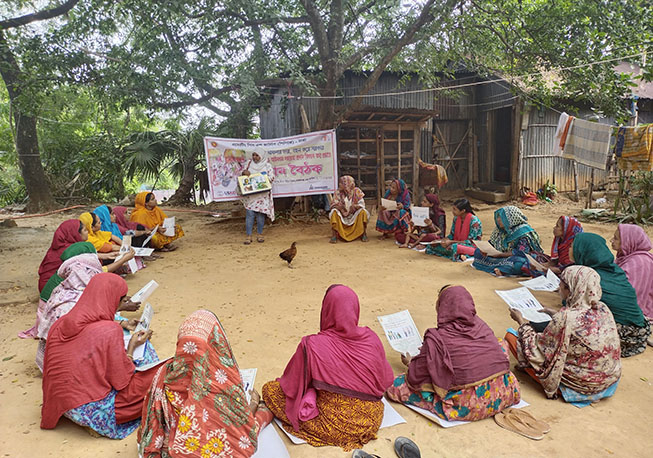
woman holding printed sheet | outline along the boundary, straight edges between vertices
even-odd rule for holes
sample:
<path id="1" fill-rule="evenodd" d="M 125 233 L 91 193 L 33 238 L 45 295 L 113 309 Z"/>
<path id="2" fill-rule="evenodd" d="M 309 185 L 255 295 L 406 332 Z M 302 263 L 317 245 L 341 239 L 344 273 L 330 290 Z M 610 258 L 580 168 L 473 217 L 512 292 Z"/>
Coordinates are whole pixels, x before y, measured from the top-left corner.
<path id="1" fill-rule="evenodd" d="M 355 240 L 360 237 L 364 243 L 368 240 L 366 232 L 369 217 L 369 213 L 365 208 L 364 194 L 362 190 L 355 186 L 355 181 L 353 177 L 346 175 L 339 178 L 339 187 L 331 203 L 331 210 L 329 215 L 332 231 L 332 236 L 329 243 L 337 243 L 339 237 L 347 242 Z"/>
<path id="2" fill-rule="evenodd" d="M 452 208 L 452 212 L 454 217 L 449 235 L 443 240 L 441 244 L 434 244 L 427 246 L 425 253 L 449 258 L 456 261 L 474 253 L 474 249 L 473 241 L 482 239 L 482 227 L 480 219 L 475 215 L 470 203 L 467 199 L 462 198 L 455 201 Z"/>
<path id="3" fill-rule="evenodd" d="M 95 213 L 89 212 L 85 212 L 80 215 L 79 219 L 85 227 L 88 232 L 88 237 L 87 241 L 93 244 L 98 253 L 109 253 L 113 251 L 119 251 L 121 246 L 122 240 L 110 232 L 101 230 L 101 220 Z"/>
<path id="4" fill-rule="evenodd" d="M 522 368 L 541 384 L 548 398 L 556 398 L 560 392 L 564 400 L 583 406 L 614 394 L 621 374 L 620 343 L 615 321 L 608 307 L 602 301 L 601 277 L 593 269 L 583 266 L 570 266 L 563 271 L 560 286 L 560 294 L 564 305 L 558 312 L 548 309 L 544 311 L 553 317 L 541 334 L 537 332 L 518 310 L 511 310 L 511 317 L 519 324 L 518 337 L 508 333 L 505 338 L 512 352 Z"/>
<path id="5" fill-rule="evenodd" d="M 386 359 L 383 346 L 377 335 L 369 328 L 358 326 L 360 310 L 358 298 L 354 291 L 344 285 L 332 285 L 327 291 L 322 303 L 319 333 L 303 337 L 295 353 L 290 360 L 281 378 L 264 384 L 262 394 L 266 405 L 283 424 L 284 429 L 314 446 L 334 445 L 349 450 L 358 447 L 374 439 L 383 419 L 384 406 L 381 400 L 384 392 L 391 385 L 393 377 L 392 370 Z"/>
<path id="6" fill-rule="evenodd" d="M 416 226 L 411 219 L 408 230 L 404 232 L 399 231 L 395 232 L 395 239 L 401 247 L 415 248 L 421 242 L 431 242 L 441 237 L 446 229 L 446 213 L 440 206 L 440 202 L 439 197 L 435 194 L 425 194 L 421 203 L 422 207 L 428 208 L 429 216 L 424 222 L 425 226 Z"/>
<path id="7" fill-rule="evenodd" d="M 472 295 L 462 286 L 445 286 L 440 292 L 436 305 L 437 328 L 428 329 L 424 336 L 424 342 L 418 355 L 402 355 L 402 361 L 407 367 L 407 372 L 396 377 L 393 384 L 387 391 L 388 397 L 394 401 L 412 405 L 428 410 L 444 420 L 455 421 L 473 421 L 491 417 L 521 400 L 519 383 L 510 370 L 508 356 L 487 324 L 477 316 Z"/>
<path id="8" fill-rule="evenodd" d="M 402 179 L 394 179 L 390 184 L 389 188 L 384 195 L 384 199 L 391 201 L 396 208 L 388 209 L 380 204 L 376 226 L 376 230 L 382 233 L 384 238 L 398 231 L 404 232 L 408 229 L 408 225 L 411 217 L 410 209 L 411 203 L 410 194 L 406 184 Z"/>
<path id="9" fill-rule="evenodd" d="M 144 191 L 137 194 L 135 200 L 135 208 L 131 214 L 130 221 L 140 224 L 151 230 L 158 226 L 157 232 L 152 237 L 149 243 L 151 247 L 163 251 L 171 251 L 177 248 L 172 246 L 172 242 L 184 236 L 183 230 L 179 224 L 175 224 L 174 235 L 165 235 L 167 229 L 163 226 L 167 215 L 158 207 L 155 195 L 151 192 Z"/>
<path id="10" fill-rule="evenodd" d="M 262 234 L 266 215 L 273 222 L 275 218 L 274 203 L 271 190 L 245 196 L 241 196 L 241 200 L 246 210 L 246 233 L 247 237 L 244 244 L 248 245 L 252 243 L 252 236 L 254 221 L 256 219 L 257 237 L 257 242 L 261 243 L 265 241 Z M 269 161 L 267 152 L 261 148 L 258 148 L 249 154 L 249 159 L 242 174 L 246 176 L 257 173 L 267 175 L 271 184 L 274 180 L 274 171 L 272 166 Z"/>

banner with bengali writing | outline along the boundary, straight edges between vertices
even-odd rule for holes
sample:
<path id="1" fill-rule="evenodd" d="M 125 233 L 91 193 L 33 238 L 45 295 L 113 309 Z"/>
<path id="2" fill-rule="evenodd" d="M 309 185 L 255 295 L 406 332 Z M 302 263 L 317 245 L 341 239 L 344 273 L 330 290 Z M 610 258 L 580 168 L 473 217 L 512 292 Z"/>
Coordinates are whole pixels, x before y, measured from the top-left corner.
<path id="1" fill-rule="evenodd" d="M 247 164 L 247 155 L 255 148 L 262 148 L 267 152 L 275 177 L 272 189 L 273 197 L 286 197 L 333 193 L 338 187 L 336 139 L 335 130 L 328 130 L 288 137 L 264 140 L 258 139 L 238 139 L 205 137 L 204 141 L 210 187 L 211 201 L 227 201 L 240 199 L 237 189 L 237 179 Z"/>

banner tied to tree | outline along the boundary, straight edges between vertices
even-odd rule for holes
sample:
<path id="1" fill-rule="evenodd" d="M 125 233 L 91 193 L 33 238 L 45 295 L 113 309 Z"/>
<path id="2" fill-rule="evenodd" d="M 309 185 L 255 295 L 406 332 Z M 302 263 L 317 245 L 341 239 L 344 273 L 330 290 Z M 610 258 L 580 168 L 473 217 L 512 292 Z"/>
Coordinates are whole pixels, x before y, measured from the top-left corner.
<path id="1" fill-rule="evenodd" d="M 272 189 L 273 197 L 287 197 L 334 193 L 338 187 L 336 141 L 335 130 L 328 130 L 282 138 L 262 140 L 204 137 L 204 142 L 210 186 L 211 201 L 227 201 L 240 199 L 237 189 L 237 178 L 247 166 L 248 158 L 255 149 L 261 148 L 266 151 L 275 176 Z"/>

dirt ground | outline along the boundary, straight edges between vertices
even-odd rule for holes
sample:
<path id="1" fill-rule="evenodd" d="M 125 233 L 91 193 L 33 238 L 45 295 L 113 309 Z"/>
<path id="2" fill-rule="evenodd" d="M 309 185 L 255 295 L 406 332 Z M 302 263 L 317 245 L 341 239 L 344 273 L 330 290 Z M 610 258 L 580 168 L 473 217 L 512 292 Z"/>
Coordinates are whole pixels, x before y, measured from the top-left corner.
<path id="1" fill-rule="evenodd" d="M 241 368 L 258 367 L 256 389 L 280 375 L 302 336 L 319 331 L 320 302 L 327 287 L 334 283 L 347 284 L 358 293 L 361 303 L 360 323 L 383 335 L 376 316 L 409 309 L 421 333 L 435 325 L 434 305 L 438 289 L 445 284 L 464 284 L 474 296 L 478 313 L 500 337 L 512 323 L 506 306 L 493 290 L 516 288 L 518 279 L 498 279 L 470 268 L 469 263 L 458 263 L 397 248 L 392 240 L 379 241 L 372 230 L 369 243 L 360 242 L 329 244 L 329 222 L 278 224 L 266 229 L 266 242 L 243 246 L 244 220 L 217 223 L 208 215 L 170 211 L 183 226 L 187 236 L 179 242 L 179 249 L 148 265 L 146 269 L 126 278 L 132 294 L 153 278 L 161 285 L 149 300 L 155 308 L 152 341 L 160 357 L 173 355 L 177 329 L 183 318 L 198 308 L 207 308 L 219 315 Z M 623 361 L 623 374 L 616 396 L 581 410 L 560 400 L 547 400 L 539 387 L 521 372 L 515 373 L 521 382 L 523 399 L 530 403 L 527 411 L 551 424 L 551 431 L 542 441 L 532 441 L 500 428 L 490 419 L 445 430 L 402 406 L 393 404 L 408 423 L 380 430 L 378 439 L 366 445 L 365 450 L 383 457 L 395 457 L 391 442 L 398 436 L 408 436 L 418 443 L 424 457 L 497 456 L 651 456 L 653 441 L 650 415 L 653 410 L 653 347 L 643 354 Z M 121 441 L 90 437 L 83 429 L 63 418 L 55 430 L 47 431 L 39 429 L 42 378 L 34 362 L 36 341 L 18 339 L 17 333 L 32 326 L 37 305 L 37 269 L 58 223 L 79 213 L 17 220 L 18 227 L 0 230 L 0 309 L 3 323 L 0 332 L 0 455 L 16 457 L 58 456 L 73 457 L 102 456 L 136 456 L 136 433 Z M 553 225 L 560 214 L 576 214 L 579 205 L 565 200 L 558 204 L 546 204 L 524 210 L 547 251 L 551 247 Z M 343 457 L 351 455 L 333 447 L 317 448 L 293 445 L 280 433 L 292 457 Z M 276 255 L 296 240 L 299 252 L 291 270 Z M 486 240 L 493 226 L 492 211 L 497 207 L 480 204 L 478 213 L 484 227 Z M 610 238 L 616 225 L 584 223 L 585 230 Z M 382 336 L 388 360 L 397 374 L 403 370 L 400 357 Z M 534 293 L 545 306 L 556 306 L 559 302 L 555 293 Z"/>

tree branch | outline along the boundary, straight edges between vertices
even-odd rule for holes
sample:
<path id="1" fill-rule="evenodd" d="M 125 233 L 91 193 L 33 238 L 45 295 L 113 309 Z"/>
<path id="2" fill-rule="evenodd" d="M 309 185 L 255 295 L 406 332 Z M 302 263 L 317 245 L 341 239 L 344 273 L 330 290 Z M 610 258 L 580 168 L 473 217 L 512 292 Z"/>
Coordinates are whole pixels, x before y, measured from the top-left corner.
<path id="1" fill-rule="evenodd" d="M 236 12 L 230 11 L 221 11 L 220 13 L 223 15 L 236 18 L 241 20 L 244 24 L 248 26 L 257 25 L 275 25 L 280 23 L 293 24 L 308 24 L 310 19 L 306 16 L 294 17 L 275 17 L 260 19 L 250 19 L 246 16 L 242 14 Z"/>
<path id="2" fill-rule="evenodd" d="M 0 29 L 7 29 L 19 27 L 34 22 L 50 19 L 64 14 L 71 10 L 80 0 L 67 0 L 66 2 L 59 6 L 18 17 L 0 21 Z"/>
<path id="3" fill-rule="evenodd" d="M 322 63 L 325 65 L 328 61 L 330 57 L 330 50 L 328 36 L 324 23 L 317 8 L 312 0 L 302 0 L 302 3 L 308 15 L 309 23 L 311 27 Z"/>

